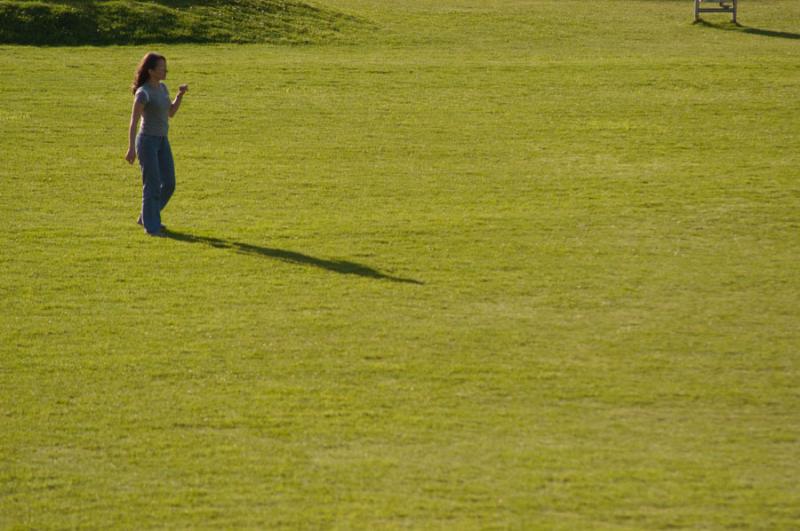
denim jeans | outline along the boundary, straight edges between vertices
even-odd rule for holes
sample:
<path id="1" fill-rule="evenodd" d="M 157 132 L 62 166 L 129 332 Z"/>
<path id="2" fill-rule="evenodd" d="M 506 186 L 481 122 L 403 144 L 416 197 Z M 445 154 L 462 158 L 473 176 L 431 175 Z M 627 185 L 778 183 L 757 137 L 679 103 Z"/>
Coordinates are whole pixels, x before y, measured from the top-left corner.
<path id="1" fill-rule="evenodd" d="M 160 212 L 167 204 L 175 189 L 175 176 L 174 163 L 169 142 L 167 137 L 139 134 L 136 138 L 136 150 L 142 172 L 143 187 L 142 200 L 142 221 L 146 231 L 152 234 L 160 232 L 161 220 Z"/>

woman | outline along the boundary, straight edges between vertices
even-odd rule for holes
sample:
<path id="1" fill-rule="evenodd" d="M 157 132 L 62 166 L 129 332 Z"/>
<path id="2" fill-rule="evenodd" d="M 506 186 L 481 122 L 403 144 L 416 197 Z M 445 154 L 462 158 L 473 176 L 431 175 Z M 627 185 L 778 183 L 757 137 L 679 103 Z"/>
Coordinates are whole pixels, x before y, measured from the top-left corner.
<path id="1" fill-rule="evenodd" d="M 183 97 L 188 89 L 188 85 L 181 85 L 174 101 L 170 101 L 168 89 L 163 82 L 167 74 L 166 60 L 164 56 L 152 52 L 145 55 L 138 65 L 132 87 L 134 99 L 129 130 L 129 147 L 125 158 L 131 165 L 138 154 L 143 180 L 142 209 L 138 221 L 144 228 L 147 234 L 153 236 L 162 236 L 161 211 L 167 204 L 175 189 L 175 177 L 173 157 L 167 135 L 169 118 L 173 117 L 179 109 Z M 138 136 L 135 131 L 141 118 L 141 125 Z"/>

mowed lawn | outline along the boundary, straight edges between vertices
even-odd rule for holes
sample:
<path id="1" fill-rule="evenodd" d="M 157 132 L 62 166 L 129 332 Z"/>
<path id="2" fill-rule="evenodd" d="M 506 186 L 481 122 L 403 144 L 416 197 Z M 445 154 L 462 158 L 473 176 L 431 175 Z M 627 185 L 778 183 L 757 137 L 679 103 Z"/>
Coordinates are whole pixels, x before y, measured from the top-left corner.
<path id="1" fill-rule="evenodd" d="M 800 523 L 800 7 L 795 0 L 742 0 L 739 28 L 712 14 L 707 25 L 693 25 L 691 0 L 440 0 L 319 0 L 320 4 L 370 21 L 367 29 L 320 46 L 212 45 L 0 48 L 0 528 L 259 528 L 572 529 L 719 528 L 798 529 Z M 170 129 L 179 186 L 163 216 L 172 236 L 148 239 L 135 223 L 142 190 L 138 167 L 124 163 L 134 64 L 151 48 L 168 56 L 170 88 L 189 82 L 190 90 Z"/>

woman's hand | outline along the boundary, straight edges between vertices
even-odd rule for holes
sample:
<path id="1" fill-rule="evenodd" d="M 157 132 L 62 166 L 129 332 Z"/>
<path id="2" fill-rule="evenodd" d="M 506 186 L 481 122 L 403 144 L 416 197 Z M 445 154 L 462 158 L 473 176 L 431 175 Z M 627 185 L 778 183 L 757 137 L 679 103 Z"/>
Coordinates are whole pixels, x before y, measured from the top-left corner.
<path id="1" fill-rule="evenodd" d="M 177 112 L 180 106 L 183 97 L 188 90 L 188 84 L 183 84 L 179 86 L 179 91 L 174 100 L 171 104 L 170 109 L 168 114 L 171 119 Z"/>
<path id="2" fill-rule="evenodd" d="M 129 149 L 125 156 L 125 160 L 130 164 L 134 164 L 133 163 L 136 157 L 136 153 L 134 148 L 129 148 Z"/>

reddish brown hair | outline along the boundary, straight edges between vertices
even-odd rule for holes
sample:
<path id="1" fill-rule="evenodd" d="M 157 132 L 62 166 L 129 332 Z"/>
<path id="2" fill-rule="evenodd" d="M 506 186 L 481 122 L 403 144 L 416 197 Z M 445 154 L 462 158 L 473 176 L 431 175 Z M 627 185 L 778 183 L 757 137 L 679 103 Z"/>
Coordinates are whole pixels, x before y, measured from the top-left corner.
<path id="1" fill-rule="evenodd" d="M 131 87 L 133 93 L 135 94 L 137 89 L 147 82 L 149 78 L 149 69 L 155 69 L 159 61 L 162 60 L 166 63 L 166 59 L 164 56 L 154 52 L 148 52 L 142 59 L 137 67 L 132 86 Z"/>

